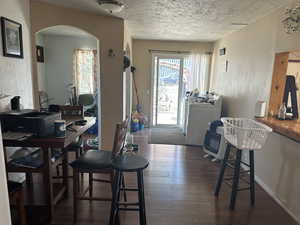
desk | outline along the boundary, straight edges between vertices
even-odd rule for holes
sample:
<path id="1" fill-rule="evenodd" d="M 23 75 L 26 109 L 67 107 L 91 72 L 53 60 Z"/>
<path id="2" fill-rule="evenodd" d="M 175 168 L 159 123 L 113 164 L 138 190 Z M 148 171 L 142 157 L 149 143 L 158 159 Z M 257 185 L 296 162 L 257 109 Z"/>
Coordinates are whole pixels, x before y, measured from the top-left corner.
<path id="1" fill-rule="evenodd" d="M 68 196 L 68 183 L 67 179 L 68 175 L 68 155 L 66 151 L 64 151 L 63 158 L 63 176 L 65 177 L 61 186 L 58 191 L 54 194 L 52 178 L 52 171 L 51 152 L 51 148 L 59 148 L 63 149 L 67 147 L 80 136 L 91 127 L 93 126 L 96 121 L 96 119 L 92 117 L 88 117 L 84 119 L 87 120 L 86 125 L 82 126 L 71 125 L 74 131 L 66 130 L 66 138 L 44 137 L 43 138 L 31 137 L 23 141 L 15 140 L 3 140 L 4 147 L 40 147 L 43 152 L 43 157 L 44 163 L 41 168 L 24 168 L 9 166 L 6 167 L 7 172 L 18 172 L 39 173 L 43 173 L 43 181 L 44 191 L 46 203 L 48 207 L 49 218 L 51 222 L 53 216 L 54 206 L 61 198 L 63 195 Z"/>

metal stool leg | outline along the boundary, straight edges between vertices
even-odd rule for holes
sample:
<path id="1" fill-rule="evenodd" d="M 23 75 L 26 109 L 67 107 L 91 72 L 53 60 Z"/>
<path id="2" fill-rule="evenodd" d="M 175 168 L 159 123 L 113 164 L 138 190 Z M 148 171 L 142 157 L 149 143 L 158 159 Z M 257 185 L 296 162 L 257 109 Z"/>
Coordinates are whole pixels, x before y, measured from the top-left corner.
<path id="1" fill-rule="evenodd" d="M 221 186 L 222 184 L 225 171 L 227 164 L 228 159 L 229 157 L 231 145 L 228 142 L 227 144 L 226 151 L 224 157 L 221 168 L 220 169 L 219 177 L 217 183 L 215 191 L 215 196 L 218 196 L 220 191 Z"/>
<path id="2" fill-rule="evenodd" d="M 89 173 L 89 197 L 92 198 L 93 196 L 93 173 Z"/>
<path id="3" fill-rule="evenodd" d="M 125 178 L 123 174 L 122 175 L 122 182 L 123 194 L 124 202 L 127 202 L 127 194 L 125 188 L 126 190 L 125 179 Z"/>
<path id="4" fill-rule="evenodd" d="M 77 188 L 79 184 L 78 185 L 79 181 L 79 173 L 77 169 L 73 169 L 73 202 L 74 200 L 73 205 L 73 223 L 75 224 L 77 220 L 77 209 L 78 205 L 77 207 L 78 199 L 77 199 L 78 197 L 78 188 Z"/>
<path id="5" fill-rule="evenodd" d="M 242 152 L 241 150 L 237 149 L 235 163 L 234 173 L 232 189 L 230 205 L 230 209 L 233 210 L 234 210 L 235 206 L 236 198 L 238 190 L 239 182 L 240 172 L 240 168 Z"/>
<path id="6" fill-rule="evenodd" d="M 253 206 L 255 203 L 255 180 L 254 163 L 254 151 L 252 150 L 249 151 L 250 167 L 250 191 L 251 205 Z"/>
<path id="7" fill-rule="evenodd" d="M 118 171 L 116 171 L 114 178 L 113 184 L 112 195 L 111 209 L 110 216 L 109 225 L 115 225 L 118 221 L 117 217 L 118 211 L 118 197 L 120 182 L 121 173 Z"/>
<path id="8" fill-rule="evenodd" d="M 138 190 L 139 206 L 139 213 L 140 225 L 146 225 L 146 216 L 145 207 L 144 190 L 143 176 L 143 172 L 144 171 L 141 170 L 137 171 L 138 186 Z"/>

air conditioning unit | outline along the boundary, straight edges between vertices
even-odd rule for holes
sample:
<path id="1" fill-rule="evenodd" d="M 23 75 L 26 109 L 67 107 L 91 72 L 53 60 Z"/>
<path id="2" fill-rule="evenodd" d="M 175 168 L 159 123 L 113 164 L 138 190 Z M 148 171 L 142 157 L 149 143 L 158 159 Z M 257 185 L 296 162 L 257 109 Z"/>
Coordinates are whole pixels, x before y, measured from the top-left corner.
<path id="1" fill-rule="evenodd" d="M 226 145 L 224 135 L 224 128 L 222 127 L 218 127 L 216 130 L 216 132 L 209 130 L 207 130 L 205 137 L 203 148 L 205 153 L 207 153 L 204 157 L 206 158 L 210 156 L 214 157 L 213 158 L 212 161 L 213 161 L 223 160 L 225 153 L 226 149 Z"/>

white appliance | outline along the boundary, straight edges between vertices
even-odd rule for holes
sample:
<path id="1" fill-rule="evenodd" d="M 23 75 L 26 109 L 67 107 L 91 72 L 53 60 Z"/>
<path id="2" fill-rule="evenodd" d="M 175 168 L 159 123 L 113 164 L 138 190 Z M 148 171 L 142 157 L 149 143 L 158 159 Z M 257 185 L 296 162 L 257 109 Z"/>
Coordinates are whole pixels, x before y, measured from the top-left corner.
<path id="1" fill-rule="evenodd" d="M 203 145 L 204 140 L 207 128 L 209 123 L 215 120 L 220 119 L 221 114 L 222 100 L 221 96 L 214 96 L 214 100 L 215 100 L 214 104 L 208 103 L 202 103 L 194 102 L 186 99 L 185 106 L 185 112 L 184 133 L 186 136 L 186 145 Z"/>
<path id="2" fill-rule="evenodd" d="M 213 143 L 216 142 L 212 137 L 212 140 L 210 142 L 210 146 L 212 146 L 216 147 L 218 144 L 218 148 L 217 151 L 214 151 L 207 149 L 204 147 L 204 152 L 205 152 L 208 154 L 203 157 L 208 158 L 206 157 L 211 156 L 213 157 L 212 161 L 223 160 L 225 153 L 226 149 L 226 145 L 224 135 L 224 129 L 223 127 L 219 127 L 216 129 L 216 133 L 219 134 L 220 134 L 221 138 L 220 137 L 219 143 Z"/>
<path id="3" fill-rule="evenodd" d="M 255 117 L 265 117 L 266 106 L 266 102 L 264 101 L 258 101 L 255 106 Z"/>

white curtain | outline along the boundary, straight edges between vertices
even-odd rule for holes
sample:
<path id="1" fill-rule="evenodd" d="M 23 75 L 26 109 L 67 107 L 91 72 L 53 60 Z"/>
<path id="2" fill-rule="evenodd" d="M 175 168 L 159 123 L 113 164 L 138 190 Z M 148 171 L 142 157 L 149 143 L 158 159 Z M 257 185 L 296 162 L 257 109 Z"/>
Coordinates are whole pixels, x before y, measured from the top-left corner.
<path id="1" fill-rule="evenodd" d="M 195 89 L 198 88 L 200 92 L 200 94 L 204 94 L 208 89 L 209 75 L 210 55 L 206 54 L 197 53 L 193 53 L 187 57 L 185 63 L 185 68 L 188 70 L 186 78 L 186 89 L 190 91 Z"/>
<path id="2" fill-rule="evenodd" d="M 79 94 L 94 94 L 96 91 L 97 82 L 96 79 L 96 58 L 97 52 L 96 50 L 76 49 L 74 50 L 73 59 L 73 81 L 76 87 L 78 95 Z"/>

